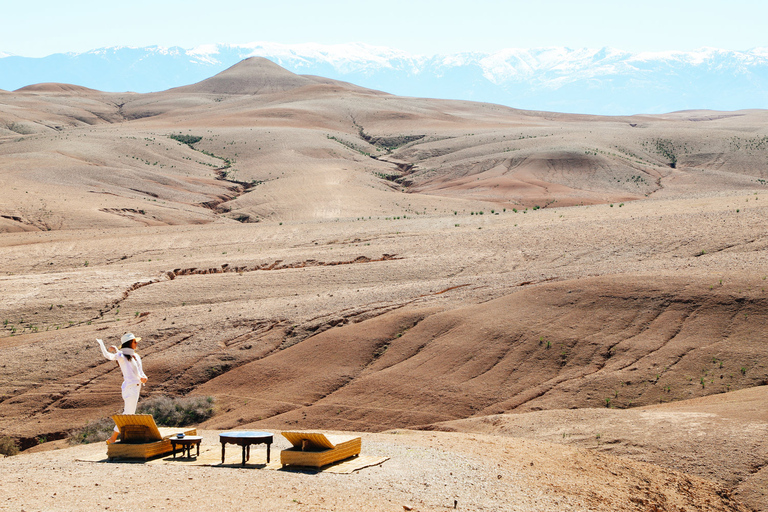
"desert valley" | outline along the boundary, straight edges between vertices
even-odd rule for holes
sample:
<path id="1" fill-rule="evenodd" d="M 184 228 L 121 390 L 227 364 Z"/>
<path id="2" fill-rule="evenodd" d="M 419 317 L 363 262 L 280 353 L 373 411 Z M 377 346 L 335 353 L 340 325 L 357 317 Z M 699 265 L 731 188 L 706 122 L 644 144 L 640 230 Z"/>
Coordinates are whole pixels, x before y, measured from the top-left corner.
<path id="1" fill-rule="evenodd" d="M 119 481 L 129 470 L 142 491 L 135 504 L 182 511 L 189 496 L 227 496 L 198 505 L 201 510 L 257 504 L 278 510 L 768 510 L 768 232 L 768 111 L 689 111 L 658 115 L 606 117 L 517 110 L 492 104 L 400 97 L 325 78 L 292 74 L 266 59 L 252 58 L 199 83 L 155 93 L 107 93 L 68 84 L 39 84 L 0 93 L 0 434 L 18 442 L 24 453 L 0 460 L 0 510 L 124 509 L 105 495 L 124 492 Z M 68 447 L 69 432 L 122 410 L 120 370 L 100 355 L 96 337 L 115 345 L 127 330 L 143 338 L 140 350 L 149 381 L 142 396 L 211 396 L 217 413 L 197 427 L 215 443 L 215 431 L 237 429 L 361 432 L 364 448 L 391 459 L 353 475 L 301 475 L 276 472 L 75 462 L 86 446 Z M 254 485 L 247 500 L 226 490 Z M 188 494 L 168 482 L 195 481 Z"/>

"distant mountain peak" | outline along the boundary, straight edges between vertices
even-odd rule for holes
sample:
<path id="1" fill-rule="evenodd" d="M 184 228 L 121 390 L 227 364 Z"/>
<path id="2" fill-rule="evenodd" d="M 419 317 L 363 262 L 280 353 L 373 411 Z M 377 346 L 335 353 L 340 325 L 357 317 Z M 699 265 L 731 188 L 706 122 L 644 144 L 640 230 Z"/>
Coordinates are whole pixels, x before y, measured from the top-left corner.
<path id="1" fill-rule="evenodd" d="M 281 92 L 312 84 L 313 81 L 295 74 L 265 58 L 259 57 L 251 57 L 245 59 L 217 74 L 212 77 L 191 85 L 170 89 L 173 91 L 218 94 L 261 94 Z"/>

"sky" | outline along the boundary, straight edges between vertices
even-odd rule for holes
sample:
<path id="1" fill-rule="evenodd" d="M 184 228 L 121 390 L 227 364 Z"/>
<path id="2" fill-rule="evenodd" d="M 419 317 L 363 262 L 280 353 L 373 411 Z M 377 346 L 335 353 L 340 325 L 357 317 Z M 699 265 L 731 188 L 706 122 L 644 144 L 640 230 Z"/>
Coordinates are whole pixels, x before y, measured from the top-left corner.
<path id="1" fill-rule="evenodd" d="M 178 46 L 186 48 L 215 43 L 241 44 L 255 42 L 340 44 L 358 42 L 426 55 L 473 51 L 490 53 L 505 48 L 527 48 L 553 46 L 600 48 L 607 46 L 631 52 L 677 50 L 683 51 L 706 47 L 741 50 L 768 46 L 768 30 L 764 29 L 768 13 L 766 0 L 632 0 L 508 0 L 388 0 L 384 2 L 365 2 L 358 0 L 220 0 L 132 0 L 124 3 L 105 0 L 39 0 L 23 2 L 3 2 L 1 10 L 0 52 L 27 57 L 43 57 L 54 53 L 81 52 L 108 46 Z"/>

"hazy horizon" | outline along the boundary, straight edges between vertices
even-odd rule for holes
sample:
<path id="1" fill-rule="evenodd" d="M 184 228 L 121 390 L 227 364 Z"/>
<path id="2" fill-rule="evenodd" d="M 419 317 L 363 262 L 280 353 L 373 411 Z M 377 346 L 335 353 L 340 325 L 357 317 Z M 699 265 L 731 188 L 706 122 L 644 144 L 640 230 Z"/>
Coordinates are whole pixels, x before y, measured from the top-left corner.
<path id="1" fill-rule="evenodd" d="M 478 54 L 491 55 L 513 50 L 525 50 L 523 51 L 554 49 L 565 49 L 574 51 L 583 50 L 595 51 L 600 50 L 614 50 L 636 55 L 649 55 L 653 56 L 666 54 L 693 53 L 709 50 L 728 52 L 746 53 L 764 50 L 768 57 L 768 42 L 763 46 L 755 46 L 747 48 L 730 48 L 707 45 L 687 49 L 675 48 L 662 48 L 651 50 L 631 50 L 626 48 L 609 45 L 575 46 L 560 45 L 514 46 L 501 47 L 490 50 L 478 50 L 447 52 L 413 52 L 400 47 L 366 43 L 362 41 L 348 41 L 329 44 L 314 42 L 304 42 L 292 44 L 281 43 L 276 41 L 254 40 L 241 43 L 235 43 L 222 41 L 214 42 L 206 42 L 190 46 L 175 44 L 166 45 L 160 44 L 149 44 L 145 45 L 131 44 L 119 44 L 87 48 L 83 50 L 63 51 L 56 51 L 43 55 L 24 55 L 10 52 L 0 46 L 0 59 L 10 57 L 19 57 L 33 59 L 42 59 L 57 55 L 81 55 L 95 52 L 106 49 L 134 49 L 155 48 L 162 50 L 182 49 L 187 52 L 204 53 L 211 48 L 220 47 L 256 47 L 270 45 L 292 47 L 338 47 L 363 46 L 380 49 L 416 57 L 424 57 L 428 58 L 446 56 L 469 54 Z"/>
<path id="2" fill-rule="evenodd" d="M 129 6 L 86 0 L 64 4 L 50 0 L 32 3 L 17 3 L 4 6 L 5 27 L 0 40 L 0 51 L 27 57 L 41 57 L 57 53 L 84 52 L 95 48 L 119 46 L 138 47 L 155 46 L 192 48 L 215 41 L 224 44 L 242 44 L 252 41 L 270 41 L 285 44 L 309 43 L 334 44 L 357 41 L 376 46 L 398 47 L 407 52 L 426 55 L 469 51 L 492 52 L 507 48 L 567 47 L 572 48 L 612 47 L 634 52 L 669 50 L 688 51 L 703 47 L 743 50 L 767 45 L 762 24 L 768 13 L 768 4 L 749 0 L 733 0 L 725 9 L 720 1 L 675 1 L 649 0 L 640 7 L 606 0 L 594 0 L 576 3 L 560 0 L 536 2 L 476 0 L 472 2 L 424 0 L 418 1 L 393 0 L 384 8 L 342 0 L 331 0 L 321 3 L 304 0 L 283 4 L 260 1 L 233 0 L 216 9 L 199 0 L 189 0 L 182 5 L 138 0 Z M 30 27 L 34 27 L 35 38 L 29 37 Z"/>

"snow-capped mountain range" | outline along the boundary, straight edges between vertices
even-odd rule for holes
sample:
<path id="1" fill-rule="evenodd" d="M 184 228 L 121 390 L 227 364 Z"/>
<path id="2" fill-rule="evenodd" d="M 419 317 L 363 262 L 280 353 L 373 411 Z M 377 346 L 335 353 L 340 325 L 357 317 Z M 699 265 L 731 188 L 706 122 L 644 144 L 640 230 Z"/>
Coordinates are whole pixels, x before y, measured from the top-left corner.
<path id="1" fill-rule="evenodd" d="M 71 83 L 105 91 L 158 91 L 203 80 L 250 56 L 265 57 L 295 73 L 318 75 L 400 95 L 490 102 L 525 109 L 612 115 L 646 113 L 660 113 L 689 109 L 731 110 L 768 107 L 768 48 L 737 51 L 707 48 L 686 52 L 681 51 L 633 53 L 610 48 L 592 49 L 572 49 L 560 47 L 525 49 L 506 49 L 493 53 L 472 52 L 446 55 L 415 55 L 399 50 L 356 43 L 336 45 L 306 44 L 289 45 L 260 42 L 242 45 L 212 44 L 189 49 L 177 47 L 110 47 L 79 53 L 56 54 L 41 58 L 28 58 L 0 53 L 0 89 L 11 90 L 35 83 L 48 82 Z"/>

